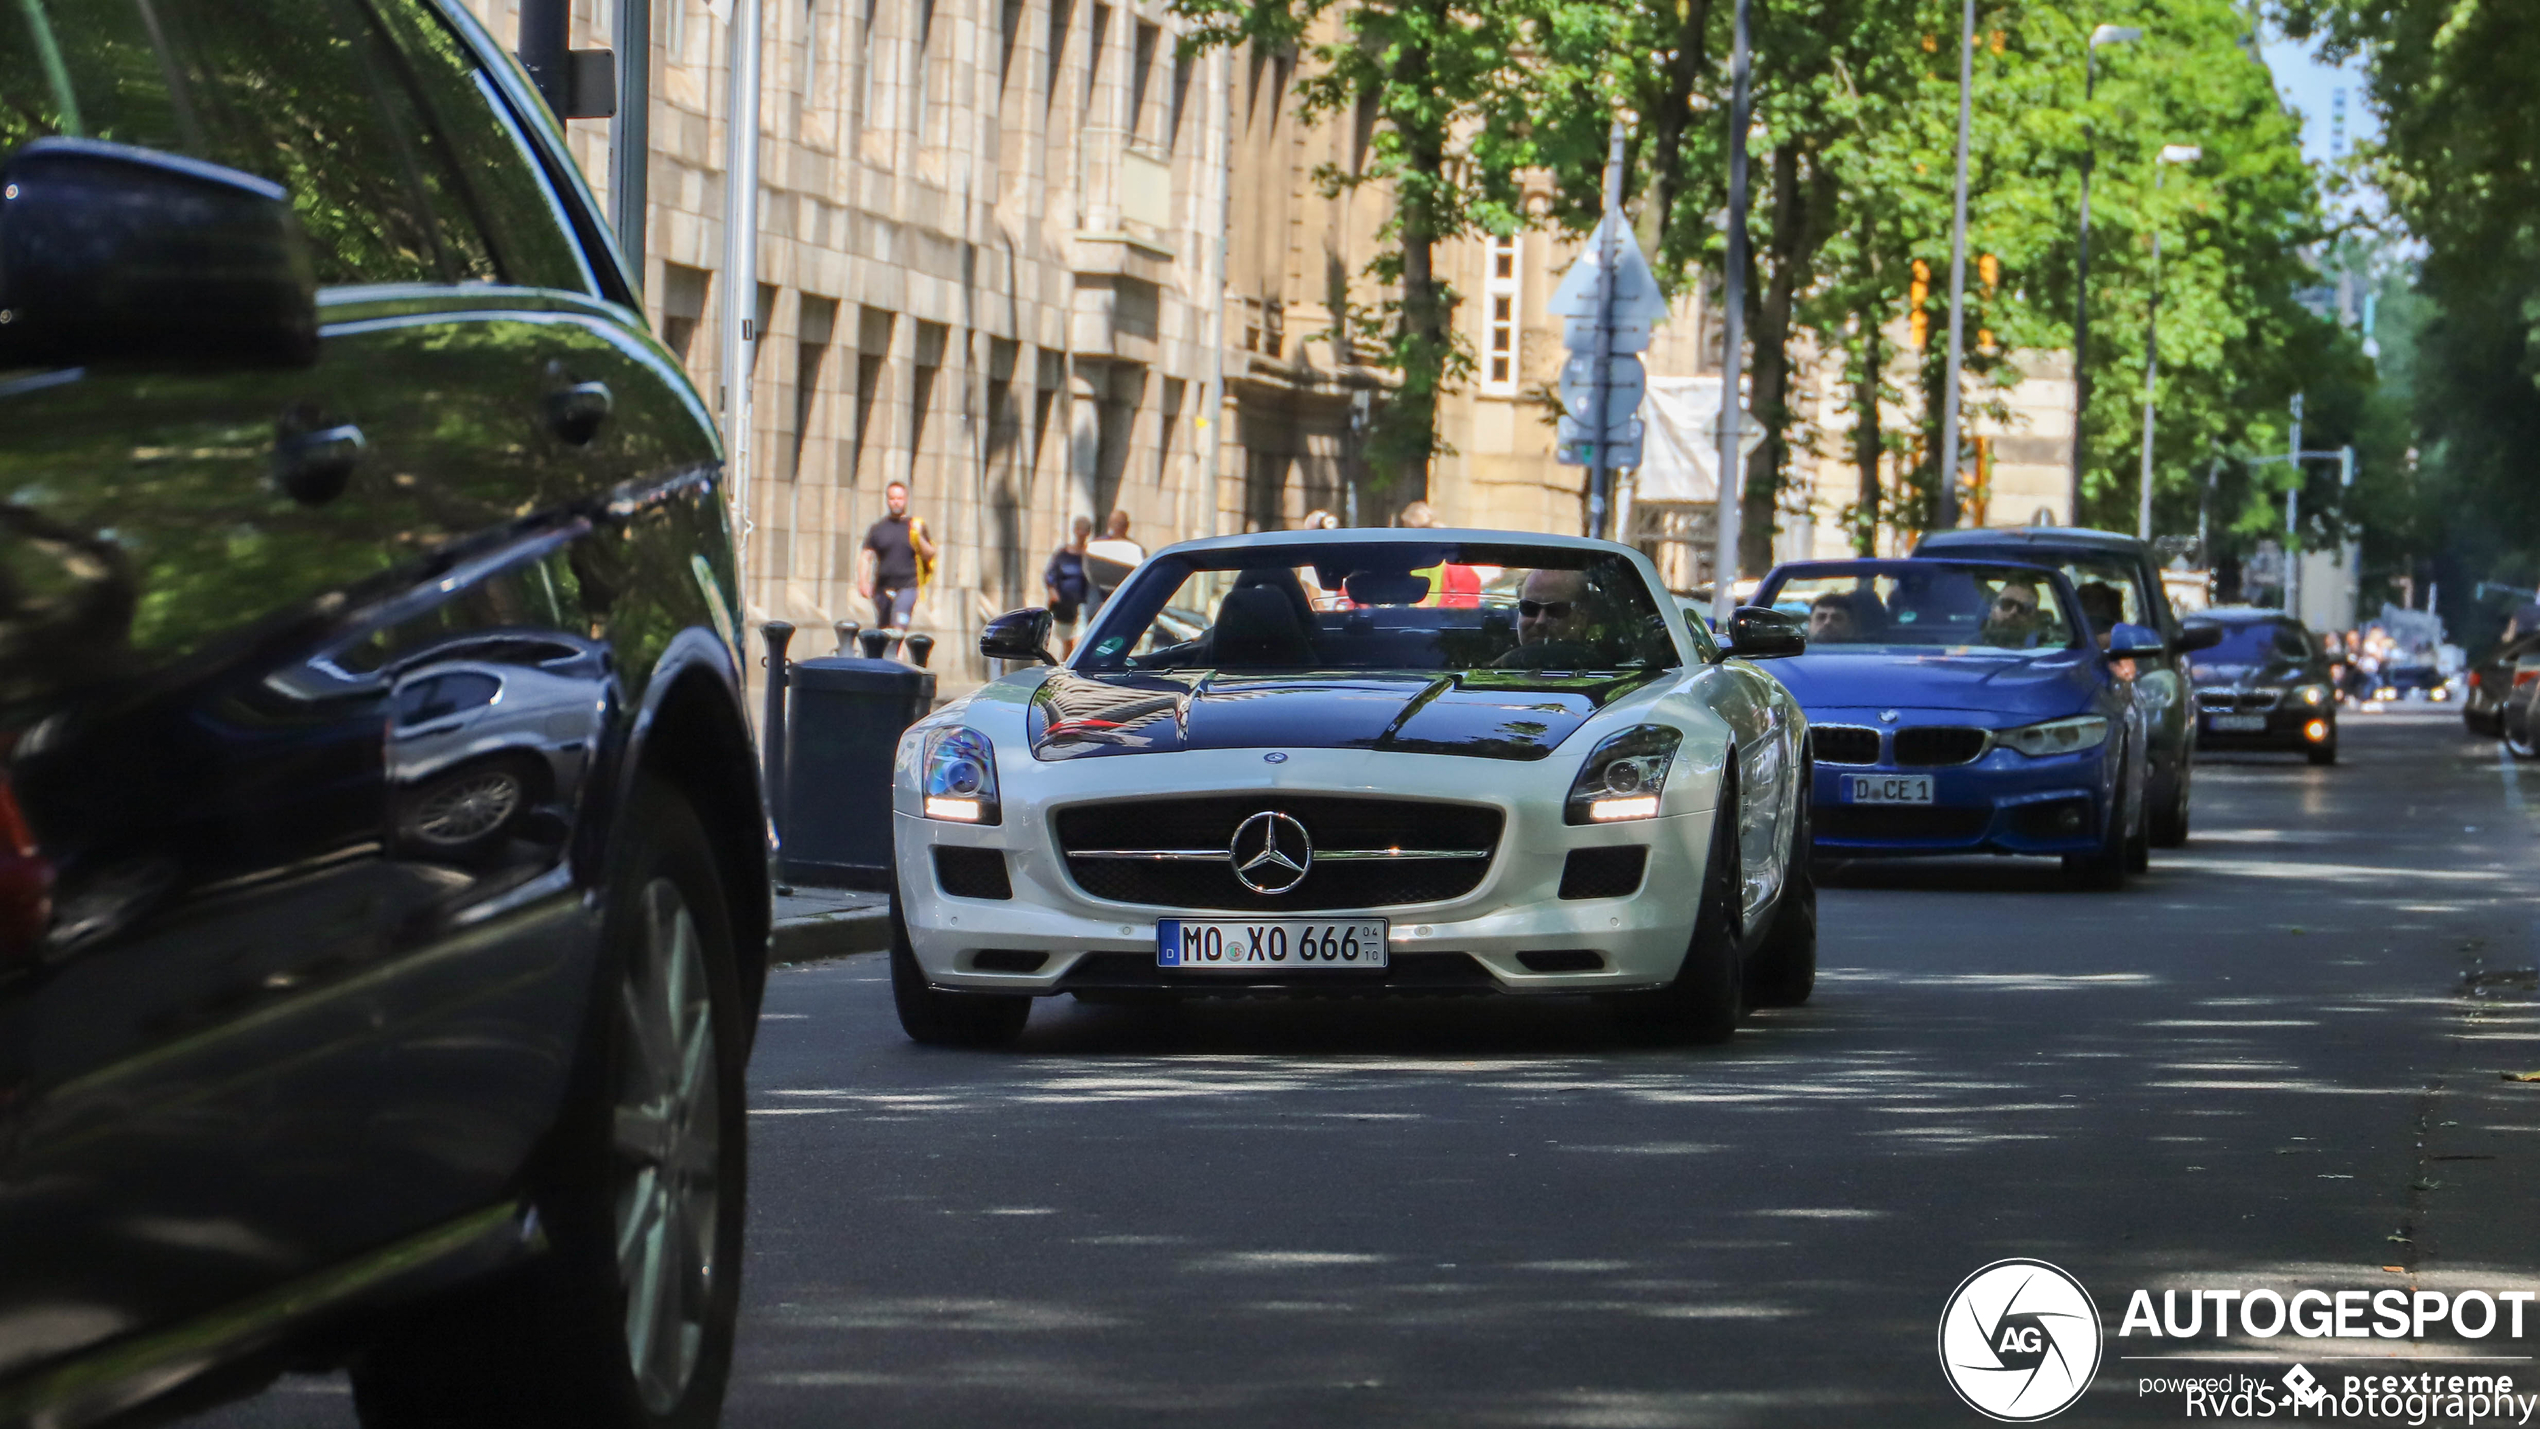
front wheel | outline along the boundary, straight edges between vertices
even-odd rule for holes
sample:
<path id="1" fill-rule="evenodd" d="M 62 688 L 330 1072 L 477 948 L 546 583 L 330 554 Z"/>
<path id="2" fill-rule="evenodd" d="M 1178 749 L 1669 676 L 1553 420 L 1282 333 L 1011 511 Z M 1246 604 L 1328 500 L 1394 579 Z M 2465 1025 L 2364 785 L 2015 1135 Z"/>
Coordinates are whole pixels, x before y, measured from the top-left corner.
<path id="1" fill-rule="evenodd" d="M 2502 721 L 2502 739 L 2509 753 L 2517 760 L 2530 760 L 2540 756 L 2540 742 L 2535 740 L 2526 721 L 2518 727 L 2510 718 Z"/>
<path id="2" fill-rule="evenodd" d="M 1748 1005 L 1759 1008 L 1801 1006 L 1812 996 L 1817 967 L 1818 939 L 1817 893 L 1810 853 L 1813 846 L 1812 796 L 1813 778 L 1811 763 L 1802 761 L 1798 783 L 1798 804 L 1783 888 L 1771 915 L 1773 921 L 1746 979 Z"/>
<path id="3" fill-rule="evenodd" d="M 688 803 L 668 786 L 646 775 L 629 799 L 607 881 L 600 980 L 585 1034 L 589 1054 L 556 1132 L 529 1176 L 549 1253 L 497 1281 L 392 1317 L 352 1366 L 355 1409 L 366 1429 L 436 1429 L 452 1425 L 537 1429 L 566 1424 L 602 1429 L 707 1429 L 720 1417 L 737 1313 L 746 1175 L 744 1083 L 748 1038 L 729 909 L 706 832 Z"/>
<path id="4" fill-rule="evenodd" d="M 2326 745 L 2311 748 L 2306 752 L 2310 765 L 2323 767 L 2336 765 L 2337 759 L 2337 751 L 2334 742 Z"/>
<path id="5" fill-rule="evenodd" d="M 2184 847 L 2189 842 L 2191 817 L 2190 812 L 2192 759 L 2183 752 L 2173 784 L 2172 798 L 2165 807 L 2150 817 L 2150 842 L 2153 847 L 2168 849 Z"/>
<path id="6" fill-rule="evenodd" d="M 2112 799 L 2100 848 L 2093 853 L 2064 855 L 2062 862 L 2065 872 L 2075 886 L 2087 891 L 2114 892 L 2122 890 L 2129 866 L 2131 841 L 2125 828 L 2126 786 L 2121 780 Z"/>
<path id="7" fill-rule="evenodd" d="M 1714 819 L 1703 886 L 1692 936 L 1677 977 L 1666 986 L 1652 991 L 1616 995 L 1611 1006 L 1621 1030 L 1634 1040 L 1653 1045 L 1716 1044 L 1730 1039 L 1744 1010 L 1739 919 L 1742 884 L 1737 856 L 1737 804 L 1732 783 L 1725 781 Z"/>
<path id="8" fill-rule="evenodd" d="M 890 898 L 891 947 L 889 957 L 894 1004 L 905 1034 L 920 1044 L 981 1049 L 1007 1046 L 1018 1038 L 1030 1017 L 1032 998 L 1020 995 L 952 992 L 932 988 L 915 958 L 896 887 Z"/>

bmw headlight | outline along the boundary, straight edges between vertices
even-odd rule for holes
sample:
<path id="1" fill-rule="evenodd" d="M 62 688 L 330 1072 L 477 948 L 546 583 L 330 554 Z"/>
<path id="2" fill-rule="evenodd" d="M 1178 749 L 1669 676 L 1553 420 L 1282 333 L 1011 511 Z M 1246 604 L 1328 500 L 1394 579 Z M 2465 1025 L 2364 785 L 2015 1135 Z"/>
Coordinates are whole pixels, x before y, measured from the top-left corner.
<path id="1" fill-rule="evenodd" d="M 991 826 L 1002 822 L 993 746 L 987 737 L 974 729 L 956 726 L 932 732 L 926 742 L 923 764 L 922 805 L 926 818 Z"/>
<path id="2" fill-rule="evenodd" d="M 2028 756 L 2038 757 L 2076 753 L 2099 747 L 2106 740 L 2110 722 L 2106 717 L 2093 715 L 2054 720 L 1997 732 L 1995 741 Z"/>
<path id="3" fill-rule="evenodd" d="M 1589 756 L 1565 799 L 1565 823 L 1588 824 L 1656 817 L 1659 810 L 1660 796 L 1674 756 L 1683 738 L 1680 731 L 1666 726 L 1642 725 L 1618 733 L 1601 742 Z"/>
<path id="4" fill-rule="evenodd" d="M 2329 686 L 2318 684 L 2300 686 L 2291 692 L 2292 701 L 2306 707 L 2315 708 L 2327 705 L 2332 698 Z"/>

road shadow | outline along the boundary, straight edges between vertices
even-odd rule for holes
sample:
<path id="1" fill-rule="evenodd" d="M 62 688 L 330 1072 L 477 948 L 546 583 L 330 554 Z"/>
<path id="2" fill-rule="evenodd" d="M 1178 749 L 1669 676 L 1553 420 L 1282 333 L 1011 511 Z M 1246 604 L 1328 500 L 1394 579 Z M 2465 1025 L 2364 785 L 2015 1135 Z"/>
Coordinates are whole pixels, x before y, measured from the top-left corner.
<path id="1" fill-rule="evenodd" d="M 2087 897 L 2066 875 L 2058 858 L 1981 855 L 1968 857 L 1930 858 L 1816 859 L 1813 866 L 1821 888 L 1939 893 L 2061 893 Z"/>

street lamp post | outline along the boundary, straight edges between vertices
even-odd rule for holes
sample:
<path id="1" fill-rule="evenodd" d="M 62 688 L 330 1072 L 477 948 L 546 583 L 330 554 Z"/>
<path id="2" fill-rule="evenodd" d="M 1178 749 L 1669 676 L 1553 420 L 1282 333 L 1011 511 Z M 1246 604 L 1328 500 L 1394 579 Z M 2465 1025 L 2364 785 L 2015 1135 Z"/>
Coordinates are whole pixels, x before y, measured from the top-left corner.
<path id="1" fill-rule="evenodd" d="M 2146 353 L 2139 486 L 2138 539 L 2151 540 L 2155 414 L 2155 380 L 2157 372 L 2157 314 L 2160 301 L 2160 217 L 2157 197 L 2168 165 L 2192 163 L 2202 157 L 2199 145 L 2166 145 L 2156 158 L 2156 200 L 2151 217 L 2152 231 L 2152 284 L 2147 314 Z"/>
<path id="2" fill-rule="evenodd" d="M 2075 303 L 2074 371 L 2076 390 L 2070 481 L 2070 520 L 2079 523 L 2083 480 L 2086 416 L 2089 397 L 2088 350 L 2088 284 L 2090 217 L 2090 180 L 2095 164 L 2095 136 L 2090 135 L 2085 112 L 2085 143 L 2081 179 Z M 2103 45 L 2134 42 L 2142 37 L 2140 28 L 2102 24 L 2094 29 L 2086 45 L 2085 109 L 2095 95 L 2095 51 Z"/>
<path id="3" fill-rule="evenodd" d="M 1959 464 L 1963 346 L 1963 306 L 1968 194 L 1968 163 L 1975 0 L 1963 0 L 1951 258 L 1949 324 L 1943 425 L 1936 479 L 1935 529 L 1950 530 L 1958 524 L 1957 480 Z"/>

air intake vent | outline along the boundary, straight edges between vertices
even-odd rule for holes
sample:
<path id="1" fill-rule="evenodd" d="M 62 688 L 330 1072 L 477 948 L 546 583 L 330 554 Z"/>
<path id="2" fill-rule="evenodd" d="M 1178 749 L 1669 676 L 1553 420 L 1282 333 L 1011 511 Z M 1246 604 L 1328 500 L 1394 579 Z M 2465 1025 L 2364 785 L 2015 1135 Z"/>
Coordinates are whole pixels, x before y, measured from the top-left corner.
<path id="1" fill-rule="evenodd" d="M 1642 881 L 1647 853 L 1645 845 L 1574 849 L 1567 855 L 1558 896 L 1568 900 L 1627 897 L 1637 892 Z"/>
<path id="2" fill-rule="evenodd" d="M 1030 973 L 1039 971 L 1048 961 L 1049 955 L 1046 951 L 1006 949 L 982 949 L 972 954 L 971 963 L 973 969 L 984 972 L 1009 973 Z"/>
<path id="3" fill-rule="evenodd" d="M 1810 737 L 1815 760 L 1822 764 L 1868 766 L 1879 762 L 1880 738 L 1877 730 L 1865 727 L 1842 725 L 1818 725 L 1811 728 Z"/>
<path id="4" fill-rule="evenodd" d="M 933 851 L 938 885 L 947 896 L 988 900 L 1011 900 L 1012 892 L 1003 852 L 999 850 L 938 845 Z"/>
<path id="5" fill-rule="evenodd" d="M 1518 961 L 1529 970 L 1540 973 L 1583 972 L 1600 970 L 1606 965 L 1603 956 L 1593 950 L 1579 949 L 1528 951 L 1518 954 Z"/>

